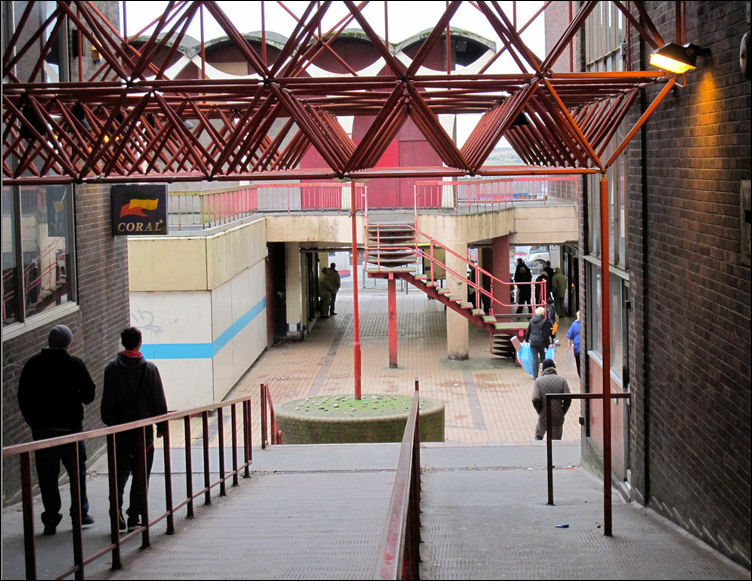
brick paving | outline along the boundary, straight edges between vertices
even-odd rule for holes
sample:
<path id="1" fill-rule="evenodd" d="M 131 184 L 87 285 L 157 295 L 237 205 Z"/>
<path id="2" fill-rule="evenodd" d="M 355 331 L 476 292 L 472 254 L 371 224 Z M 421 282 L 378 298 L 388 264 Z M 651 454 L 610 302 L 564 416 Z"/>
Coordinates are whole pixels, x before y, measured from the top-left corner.
<path id="1" fill-rule="evenodd" d="M 533 381 L 529 374 L 513 362 L 491 355 L 488 334 L 470 323 L 469 359 L 462 361 L 452 361 L 447 358 L 446 319 L 443 305 L 412 287 L 397 289 L 398 368 L 389 368 L 387 297 L 386 288 L 373 288 L 375 281 L 369 279 L 359 291 L 359 332 L 361 347 L 361 393 L 411 394 L 417 377 L 422 395 L 445 402 L 445 439 L 452 443 L 525 442 L 532 441 L 537 416 L 531 404 Z M 317 320 L 305 341 L 282 343 L 268 349 L 237 384 L 227 399 L 250 394 L 255 397 L 253 408 L 254 435 L 260 433 L 258 400 L 260 383 L 268 383 L 274 404 L 319 395 L 354 394 L 354 331 L 352 279 L 346 278 L 337 297 L 337 316 Z M 556 359 L 559 373 L 567 378 L 571 391 L 580 392 L 579 382 L 573 362 L 567 352 L 565 336 L 570 320 L 563 320 L 558 335 L 562 343 L 557 349 Z M 578 441 L 580 437 L 579 402 L 575 402 L 565 420 L 563 440 Z"/>

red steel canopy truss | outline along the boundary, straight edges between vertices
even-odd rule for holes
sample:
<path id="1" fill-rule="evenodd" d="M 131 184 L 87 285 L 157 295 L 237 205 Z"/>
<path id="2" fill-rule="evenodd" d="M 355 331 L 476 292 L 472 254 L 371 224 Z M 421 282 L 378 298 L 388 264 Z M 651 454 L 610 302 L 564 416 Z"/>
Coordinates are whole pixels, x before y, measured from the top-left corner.
<path id="1" fill-rule="evenodd" d="M 675 76 L 658 71 L 578 73 L 551 71 L 598 2 L 583 2 L 542 62 L 522 41 L 520 27 L 494 2 L 467 2 L 494 28 L 500 48 L 477 73 L 461 72 L 448 60 L 445 73 L 427 68 L 428 58 L 456 35 L 451 19 L 463 2 L 449 2 L 410 59 L 374 31 L 363 12 L 367 3 L 342 2 L 348 13 L 326 32 L 321 25 L 333 2 L 309 2 L 289 35 L 275 51 L 268 50 L 267 30 L 262 27 L 260 44 L 251 42 L 216 2 L 172 2 L 147 35 L 121 36 L 117 23 L 110 22 L 97 7 L 101 3 L 60 1 L 42 26 L 31 18 L 35 2 L 29 2 L 3 54 L 3 171 L 5 184 L 229 180 L 263 180 L 329 178 L 352 179 L 392 176 L 487 176 L 520 173 L 593 173 L 609 167 L 677 80 Z M 206 16 L 214 19 L 250 74 L 209 79 L 207 73 L 205 40 L 186 51 L 188 25 Z M 444 164 L 436 167 L 374 167 L 408 118 L 414 123 Z M 380 73 L 360 75 L 331 47 L 352 26 L 378 52 Z M 638 2 L 614 2 L 632 28 L 656 49 L 664 43 Z M 634 126 L 616 143 L 615 135 L 641 88 L 660 82 L 664 88 Z M 460 148 L 441 124 L 438 115 L 480 113 L 480 120 Z M 528 167 L 483 165 L 501 138 L 505 137 Z M 374 120 L 359 143 L 355 143 L 341 123 L 342 116 L 366 116 Z M 520 70 L 514 74 L 489 73 L 489 64 L 505 52 Z M 346 73 L 317 75 L 319 59 L 333 53 Z M 326 167 L 300 170 L 300 160 L 311 146 L 323 157 Z M 60 77 L 68 82 L 50 82 L 41 72 L 60 62 Z M 98 62 L 94 63 L 84 47 L 94 45 Z M 414 4 L 384 3 L 384 11 Z M 534 18 L 541 18 L 551 3 L 546 1 Z M 189 67 L 174 67 L 181 58 L 194 63 Z M 137 10 L 140 3 L 126 3 L 126 7 Z"/>

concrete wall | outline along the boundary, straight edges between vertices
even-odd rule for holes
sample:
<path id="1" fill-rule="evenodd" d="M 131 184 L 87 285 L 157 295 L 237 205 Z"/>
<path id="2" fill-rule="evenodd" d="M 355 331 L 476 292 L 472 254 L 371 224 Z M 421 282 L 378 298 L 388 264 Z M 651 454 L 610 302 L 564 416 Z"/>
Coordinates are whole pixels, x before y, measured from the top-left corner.
<path id="1" fill-rule="evenodd" d="M 185 409 L 221 400 L 267 347 L 265 262 L 266 256 L 266 225 L 263 218 L 214 235 L 203 237 L 130 237 L 128 243 L 130 261 L 131 323 L 142 329 L 144 340 L 142 352 L 159 367 L 170 409 Z"/>

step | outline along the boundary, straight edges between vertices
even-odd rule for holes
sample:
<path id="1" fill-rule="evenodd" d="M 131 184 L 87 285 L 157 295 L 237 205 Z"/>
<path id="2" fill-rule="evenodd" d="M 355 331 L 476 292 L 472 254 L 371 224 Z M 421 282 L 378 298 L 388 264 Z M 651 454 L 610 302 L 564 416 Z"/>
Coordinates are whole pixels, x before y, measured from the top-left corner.
<path id="1" fill-rule="evenodd" d="M 497 330 L 514 331 L 527 328 L 527 324 L 516 322 L 495 322 L 493 327 Z"/>
<path id="2" fill-rule="evenodd" d="M 467 301 L 463 301 L 459 303 L 459 306 L 464 309 L 472 309 L 474 305 L 473 304 L 473 303 Z"/>
<path id="3" fill-rule="evenodd" d="M 473 308 L 470 313 L 476 316 L 480 316 L 484 317 L 485 315 L 485 311 L 482 309 Z"/>
<path id="4" fill-rule="evenodd" d="M 398 267 L 387 267 L 382 265 L 381 267 L 376 267 L 366 268 L 366 274 L 372 274 L 403 273 L 407 273 L 411 274 L 415 271 L 415 267 L 406 266 Z"/>

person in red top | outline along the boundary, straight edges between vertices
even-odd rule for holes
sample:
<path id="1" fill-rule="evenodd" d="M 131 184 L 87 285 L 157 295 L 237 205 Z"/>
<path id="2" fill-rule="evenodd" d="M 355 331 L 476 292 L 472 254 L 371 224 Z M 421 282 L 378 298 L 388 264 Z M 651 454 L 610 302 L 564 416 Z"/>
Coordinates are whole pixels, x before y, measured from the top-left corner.
<path id="1" fill-rule="evenodd" d="M 154 364 L 146 360 L 141 353 L 142 336 L 140 330 L 130 326 L 121 333 L 121 341 L 124 348 L 105 367 L 101 413 L 102 421 L 109 426 L 126 423 L 167 413 L 167 405 L 159 370 Z M 118 495 L 117 499 L 119 526 L 121 530 L 127 528 L 122 513 L 123 495 L 128 478 L 133 473 L 134 477 L 131 483 L 127 526 L 129 530 L 144 524 L 146 502 L 142 477 L 138 472 L 140 454 L 139 445 L 139 428 L 116 434 L 115 440 Z M 146 477 L 147 487 L 153 461 L 154 450 L 152 425 L 144 429 L 145 437 L 147 472 Z M 157 435 L 162 436 L 163 425 L 158 425 Z"/>

